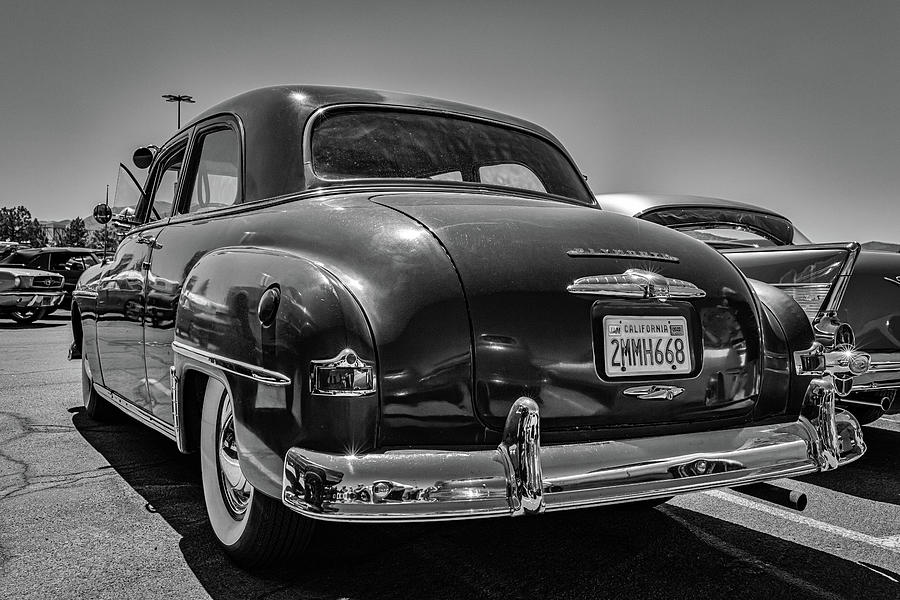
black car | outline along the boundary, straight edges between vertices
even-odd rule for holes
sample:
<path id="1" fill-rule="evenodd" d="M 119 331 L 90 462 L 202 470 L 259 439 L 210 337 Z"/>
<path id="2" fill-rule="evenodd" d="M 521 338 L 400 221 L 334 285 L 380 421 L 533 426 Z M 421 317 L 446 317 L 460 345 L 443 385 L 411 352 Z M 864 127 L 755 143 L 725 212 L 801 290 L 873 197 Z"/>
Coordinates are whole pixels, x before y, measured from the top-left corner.
<path id="1" fill-rule="evenodd" d="M 100 262 L 98 253 L 94 249 L 71 247 L 45 247 L 43 248 L 25 248 L 19 249 L 0 259 L 0 264 L 7 266 L 18 266 L 52 272 L 63 276 L 65 297 L 61 305 L 51 308 L 46 314 L 58 308 L 70 308 L 72 293 L 79 278 L 85 269 Z"/>
<path id="2" fill-rule="evenodd" d="M 722 254 L 683 233 L 599 209 L 580 171 L 550 132 L 514 117 L 441 100 L 372 90 L 287 86 L 251 91 L 216 106 L 186 125 L 160 148 L 138 151 L 134 163 L 149 170 L 135 210 L 118 224 L 131 228 L 108 263 L 87 269 L 73 294 L 73 357 L 82 357 L 83 401 L 91 419 L 117 408 L 175 441 L 181 452 L 199 452 L 204 494 L 213 534 L 240 564 L 265 567 L 295 552 L 317 553 L 309 538 L 316 521 L 410 522 L 530 514 L 625 502 L 663 502 L 673 495 L 834 469 L 858 459 L 866 449 L 855 417 L 834 407 L 833 374 L 865 372 L 869 358 L 819 341 L 800 306 L 786 292 L 747 280 Z M 112 210 L 103 204 L 94 213 L 108 222 Z M 129 318 L 130 305 L 144 318 Z"/>

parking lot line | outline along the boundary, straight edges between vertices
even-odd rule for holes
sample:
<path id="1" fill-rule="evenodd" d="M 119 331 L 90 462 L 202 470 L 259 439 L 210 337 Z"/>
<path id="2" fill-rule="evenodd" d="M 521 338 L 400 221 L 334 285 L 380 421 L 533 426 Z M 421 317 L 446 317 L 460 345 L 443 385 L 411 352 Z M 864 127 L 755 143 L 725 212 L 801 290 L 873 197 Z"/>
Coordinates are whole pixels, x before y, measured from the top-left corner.
<path id="1" fill-rule="evenodd" d="M 889 536 L 880 538 L 821 521 L 759 502 L 742 497 L 732 492 L 717 490 L 711 490 L 702 493 L 709 496 L 774 516 L 828 533 L 861 543 L 900 553 L 900 535 Z"/>
<path id="2" fill-rule="evenodd" d="M 738 548 L 726 541 L 698 526 L 689 522 L 663 506 L 658 509 L 685 528 L 703 542 L 721 552 L 743 562 L 754 566 L 785 583 L 799 588 L 816 597 L 838 600 L 843 597 L 769 563 L 754 555 Z"/>

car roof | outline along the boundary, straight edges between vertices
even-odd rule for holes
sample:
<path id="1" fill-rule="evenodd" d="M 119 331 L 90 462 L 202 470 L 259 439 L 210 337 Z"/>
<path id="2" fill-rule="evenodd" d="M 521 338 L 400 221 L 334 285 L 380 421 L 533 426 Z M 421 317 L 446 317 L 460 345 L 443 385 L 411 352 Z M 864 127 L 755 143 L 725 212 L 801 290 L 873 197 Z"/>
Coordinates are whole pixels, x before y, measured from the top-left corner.
<path id="1" fill-rule="evenodd" d="M 96 250 L 88 248 L 72 247 L 44 247 L 40 248 L 21 248 L 14 251 L 15 254 L 30 255 L 34 255 L 48 253 L 57 253 L 64 252 L 84 254 L 90 253 L 92 254 L 96 252 Z"/>
<path id="2" fill-rule="evenodd" d="M 680 207 L 717 207 L 737 209 L 766 214 L 786 219 L 783 215 L 771 210 L 751 204 L 736 201 L 704 196 L 669 194 L 645 193 L 607 193 L 594 195 L 601 208 L 629 216 L 639 216 L 658 209 Z"/>
<path id="3" fill-rule="evenodd" d="M 297 85 L 281 85 L 249 91 L 219 103 L 205 111 L 189 122 L 163 146 L 168 146 L 176 140 L 183 138 L 185 131 L 205 120 L 222 115 L 232 115 L 238 119 L 243 130 L 244 180 L 244 202 L 292 194 L 305 189 L 307 183 L 303 163 L 297 159 L 304 146 L 304 135 L 308 118 L 321 108 L 338 105 L 364 105 L 428 110 L 486 120 L 521 129 L 550 141 L 575 165 L 567 151 L 557 139 L 545 129 L 528 121 L 497 112 L 460 103 L 404 93 L 355 88 Z"/>
<path id="4" fill-rule="evenodd" d="M 502 113 L 466 104 L 413 94 L 360 88 L 308 85 L 280 85 L 251 90 L 217 104 L 202 113 L 184 126 L 188 127 L 211 116 L 223 113 L 233 113 L 244 119 L 256 119 L 274 115 L 283 120 L 292 112 L 303 122 L 314 112 L 323 107 L 340 104 L 369 104 L 417 108 L 461 114 L 500 122 L 530 130 L 558 143 L 554 136 L 543 128 L 531 122 Z"/>

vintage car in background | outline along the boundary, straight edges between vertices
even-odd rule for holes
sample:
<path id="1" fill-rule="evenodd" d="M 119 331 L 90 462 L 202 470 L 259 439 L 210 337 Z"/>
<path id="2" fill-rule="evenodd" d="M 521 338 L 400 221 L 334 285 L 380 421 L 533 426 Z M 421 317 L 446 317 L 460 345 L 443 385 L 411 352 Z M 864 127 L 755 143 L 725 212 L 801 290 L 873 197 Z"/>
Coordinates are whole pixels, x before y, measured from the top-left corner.
<path id="1" fill-rule="evenodd" d="M 98 420 L 116 407 L 175 441 L 182 452 L 199 452 L 206 505 L 214 533 L 230 555 L 244 566 L 270 565 L 307 547 L 316 521 L 395 522 L 510 516 L 628 502 L 660 502 L 676 494 L 733 486 L 800 507 L 761 481 L 834 469 L 860 457 L 866 449 L 856 419 L 834 405 L 834 377 L 866 372 L 866 355 L 817 340 L 809 320 L 794 299 L 772 286 L 752 282 L 707 244 L 667 228 L 599 209 L 582 175 L 558 141 L 539 126 L 503 114 L 430 98 L 360 89 L 286 86 L 250 91 L 209 109 L 160 147 L 136 151 L 135 165 L 149 168 L 144 190 L 120 193 L 139 200 L 132 214 L 112 221 L 129 230 L 109 263 L 86 270 L 74 294 L 72 357 L 81 357 L 85 412 Z M 128 294 L 145 312 L 152 307 L 160 318 L 127 319 Z M 103 222 L 117 210 L 101 204 L 94 213 Z M 122 278 L 136 285 L 114 289 L 107 283 Z"/>
<path id="2" fill-rule="evenodd" d="M 42 248 L 20 248 L 0 259 L 0 266 L 19 266 L 51 272 L 63 276 L 65 297 L 62 303 L 58 308 L 70 308 L 71 294 L 79 278 L 87 268 L 99 262 L 97 251 L 89 248 L 65 247 L 44 247 Z M 58 307 L 53 307 L 47 314 Z"/>
<path id="3" fill-rule="evenodd" d="M 839 399 L 863 424 L 875 421 L 884 414 L 900 414 L 900 259 L 900 254 L 862 249 L 858 243 L 814 244 L 785 217 L 771 210 L 749 204 L 708 197 L 654 194 L 603 194 L 596 197 L 602 208 L 671 227 L 703 241 L 725 253 L 748 277 L 769 283 L 792 296 L 802 307 L 820 335 L 831 336 L 839 324 L 846 323 L 852 328 L 855 340 L 844 340 L 872 356 L 869 372 L 851 381 L 838 382 Z"/>
<path id="4" fill-rule="evenodd" d="M 16 267 L 0 264 L 0 318 L 8 318 L 20 323 L 30 323 L 40 319 L 59 307 L 64 300 L 63 277 L 53 273 L 36 269 Z"/>

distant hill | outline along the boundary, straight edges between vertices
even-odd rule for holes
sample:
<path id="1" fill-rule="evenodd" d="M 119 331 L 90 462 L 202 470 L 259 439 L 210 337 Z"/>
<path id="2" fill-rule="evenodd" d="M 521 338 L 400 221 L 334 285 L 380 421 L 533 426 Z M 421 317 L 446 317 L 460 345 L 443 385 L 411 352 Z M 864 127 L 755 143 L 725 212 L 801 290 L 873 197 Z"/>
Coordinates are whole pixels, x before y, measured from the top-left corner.
<path id="1" fill-rule="evenodd" d="M 875 241 L 871 241 L 860 244 L 864 250 L 869 250 L 885 252 L 893 252 L 895 253 L 900 252 L 900 244 Z"/>

